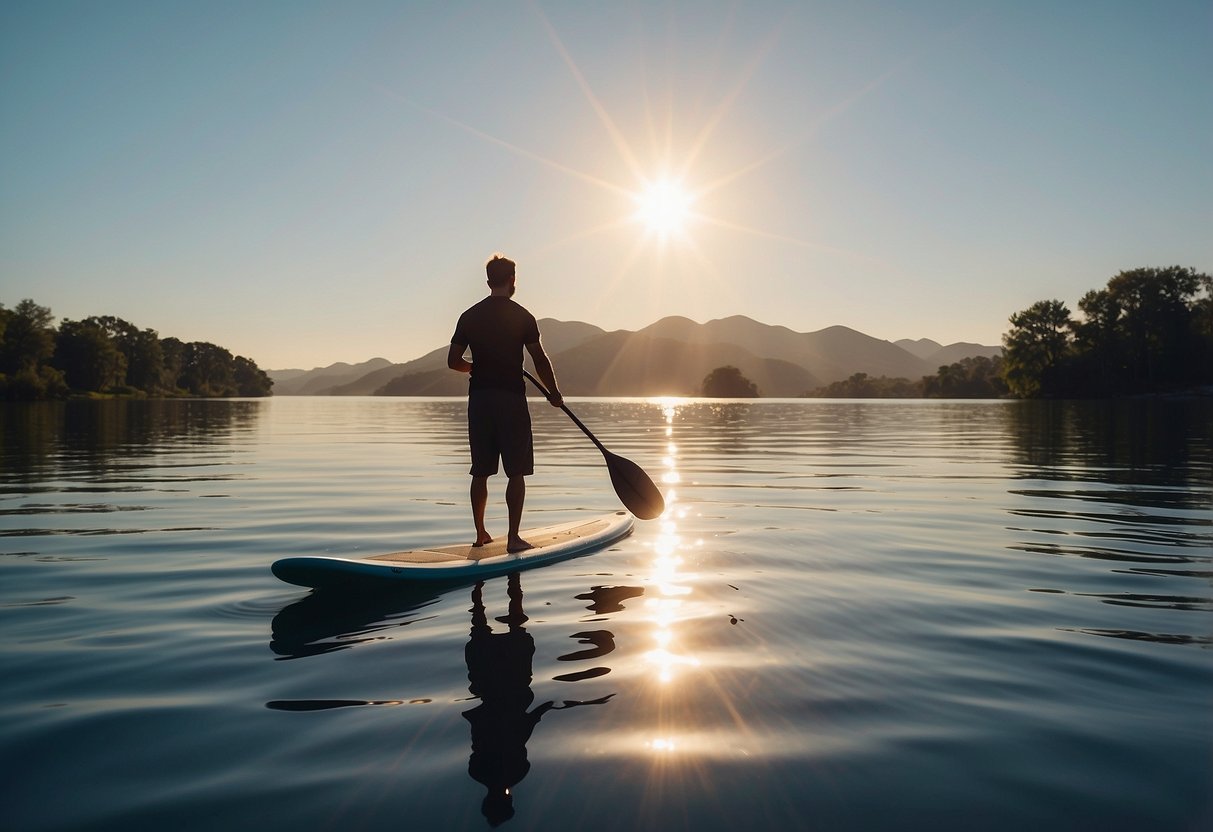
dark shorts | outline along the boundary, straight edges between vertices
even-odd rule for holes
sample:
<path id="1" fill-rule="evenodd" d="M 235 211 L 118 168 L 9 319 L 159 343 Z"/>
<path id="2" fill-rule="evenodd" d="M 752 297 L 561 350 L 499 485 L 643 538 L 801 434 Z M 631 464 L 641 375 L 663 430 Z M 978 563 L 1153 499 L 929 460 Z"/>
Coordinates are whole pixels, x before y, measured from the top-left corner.
<path id="1" fill-rule="evenodd" d="M 531 422 L 525 394 L 495 389 L 470 390 L 468 402 L 468 428 L 472 462 L 470 472 L 471 476 L 490 476 L 497 473 L 499 457 L 507 477 L 533 475 L 534 463 Z"/>

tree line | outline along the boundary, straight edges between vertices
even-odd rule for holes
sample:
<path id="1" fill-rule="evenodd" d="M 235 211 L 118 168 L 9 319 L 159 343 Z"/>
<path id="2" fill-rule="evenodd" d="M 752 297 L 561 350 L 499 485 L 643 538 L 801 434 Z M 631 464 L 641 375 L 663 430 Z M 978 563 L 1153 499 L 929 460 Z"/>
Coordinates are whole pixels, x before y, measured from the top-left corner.
<path id="1" fill-rule="evenodd" d="M 1149 267 L 1120 272 L 1102 289 L 1088 291 L 1077 304 L 1082 317 L 1075 319 L 1062 300 L 1040 301 L 1010 317 L 1011 328 L 1003 337 L 1003 354 L 992 358 L 978 356 L 940 367 L 935 375 L 917 379 L 872 377 L 863 372 L 805 393 L 809 397 L 852 398 L 1094 398 L 1182 391 L 1213 385 L 1213 277 L 1189 267 L 1174 266 L 1163 268 Z M 761 395 L 735 367 L 719 368 L 703 380 L 703 395 Z M 729 393 L 708 392 L 722 387 Z"/>
<path id="2" fill-rule="evenodd" d="M 1213 384 L 1213 276 L 1185 267 L 1174 266 L 1165 268 L 1142 268 L 1121 272 L 1109 280 L 1106 288 L 1088 291 L 1077 303 L 1082 317 L 1076 320 L 1061 300 L 1042 300 L 1010 317 L 1011 329 L 1004 337 L 1005 377 L 1011 393 L 1019 397 L 1097 397 L 1171 392 Z"/>
<path id="3" fill-rule="evenodd" d="M 804 393 L 803 397 L 840 398 L 1000 398 L 1008 393 L 1003 376 L 1003 356 L 992 357 L 975 356 L 939 368 L 935 375 L 923 377 L 917 381 L 901 377 L 873 377 L 861 372 L 842 380 Z M 705 397 L 752 398 L 762 395 L 756 385 L 734 366 L 724 366 L 715 369 L 704 378 L 699 393 Z"/>
<path id="4" fill-rule="evenodd" d="M 989 357 L 975 356 L 939 368 L 935 375 L 913 380 L 901 377 L 872 377 L 865 373 L 855 373 L 847 379 L 821 387 L 807 393 L 808 397 L 839 398 L 1000 398 L 1007 395 L 1008 389 L 1003 376 L 1004 361 L 1002 356 Z"/>
<path id="5" fill-rule="evenodd" d="M 114 316 L 92 316 L 79 321 L 64 319 L 56 328 L 51 310 L 27 298 L 10 310 L 0 304 L 0 399 L 19 400 L 62 398 L 71 395 L 113 395 L 167 397 L 255 397 L 271 395 L 273 381 L 251 360 L 208 342 L 184 342 L 173 337 L 161 338 L 155 330 L 141 328 Z"/>

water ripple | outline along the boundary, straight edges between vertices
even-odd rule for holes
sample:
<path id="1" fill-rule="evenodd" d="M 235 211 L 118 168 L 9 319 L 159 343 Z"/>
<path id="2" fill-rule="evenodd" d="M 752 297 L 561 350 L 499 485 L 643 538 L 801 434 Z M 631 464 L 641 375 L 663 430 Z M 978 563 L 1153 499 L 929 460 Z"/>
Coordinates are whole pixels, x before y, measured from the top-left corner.
<path id="1" fill-rule="evenodd" d="M 34 600 L 19 600 L 0 603 L 0 607 L 7 607 L 11 608 L 20 607 L 53 606 L 67 603 L 76 599 L 74 596 L 60 596 L 58 597 L 45 598 Z"/>
<path id="2" fill-rule="evenodd" d="M 1213 647 L 1213 637 L 1200 635 L 1159 633 L 1125 630 L 1090 628 L 1071 629 L 1067 628 L 1059 628 L 1065 630 L 1090 635 L 1169 645 L 1187 645 L 1205 648 Z"/>
<path id="3" fill-rule="evenodd" d="M 16 509 L 0 509 L 0 516 L 34 515 L 47 514 L 80 514 L 145 511 L 153 509 L 148 506 L 119 505 L 98 503 L 86 504 L 69 504 L 26 504 Z"/>

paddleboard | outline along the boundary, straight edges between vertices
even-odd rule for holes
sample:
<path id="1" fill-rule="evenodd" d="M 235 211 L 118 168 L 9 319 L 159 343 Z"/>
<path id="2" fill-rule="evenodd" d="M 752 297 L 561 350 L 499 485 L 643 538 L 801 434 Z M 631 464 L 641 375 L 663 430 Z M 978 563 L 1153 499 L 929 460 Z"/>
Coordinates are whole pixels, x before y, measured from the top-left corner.
<path id="1" fill-rule="evenodd" d="M 634 517 L 624 510 L 610 514 L 522 531 L 521 536 L 535 547 L 519 553 L 507 553 L 505 535 L 482 547 L 466 544 L 391 553 L 361 558 L 325 556 L 290 557 L 276 561 L 271 566 L 273 574 L 285 582 L 312 588 L 321 588 L 367 580 L 413 582 L 481 580 L 591 553 L 606 547 L 629 534 L 633 527 Z"/>

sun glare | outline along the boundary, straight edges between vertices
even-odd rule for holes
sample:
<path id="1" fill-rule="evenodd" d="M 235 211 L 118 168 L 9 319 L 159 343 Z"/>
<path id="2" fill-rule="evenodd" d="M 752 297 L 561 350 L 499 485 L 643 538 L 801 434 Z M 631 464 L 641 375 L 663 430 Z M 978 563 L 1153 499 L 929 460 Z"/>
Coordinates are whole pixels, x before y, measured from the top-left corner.
<path id="1" fill-rule="evenodd" d="M 629 175 L 626 181 L 604 178 L 603 174 L 582 170 L 515 144 L 439 112 L 423 108 L 432 115 L 523 158 L 527 158 L 610 193 L 624 211 L 597 225 L 575 231 L 569 237 L 550 243 L 555 246 L 629 226 L 641 232 L 629 254 L 622 259 L 616 274 L 620 280 L 649 249 L 663 255 L 673 250 L 691 257 L 715 275 L 715 269 L 694 238 L 702 229 L 724 230 L 886 265 L 881 260 L 843 249 L 738 223 L 714 214 L 713 206 L 722 200 L 708 196 L 765 166 L 803 144 L 825 123 L 897 75 L 900 69 L 883 74 L 816 120 L 809 130 L 781 146 L 730 171 L 718 170 L 716 177 L 706 180 L 696 176 L 697 164 L 722 124 L 728 124 L 734 106 L 778 38 L 776 31 L 740 72 L 699 130 L 685 146 L 675 141 L 675 119 L 672 110 L 659 121 L 650 112 L 649 135 L 652 153 L 647 157 L 637 152 L 635 141 L 627 136 L 596 92 L 550 21 L 537 4 L 531 4 L 534 13 L 600 123 L 606 139 L 612 143 Z"/>
<path id="2" fill-rule="evenodd" d="M 692 215 L 693 196 L 678 182 L 666 178 L 648 184 L 644 189 L 634 196 L 636 207 L 635 219 L 644 225 L 647 230 L 661 237 L 680 236 L 685 232 Z"/>

